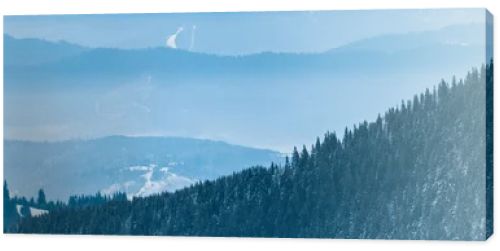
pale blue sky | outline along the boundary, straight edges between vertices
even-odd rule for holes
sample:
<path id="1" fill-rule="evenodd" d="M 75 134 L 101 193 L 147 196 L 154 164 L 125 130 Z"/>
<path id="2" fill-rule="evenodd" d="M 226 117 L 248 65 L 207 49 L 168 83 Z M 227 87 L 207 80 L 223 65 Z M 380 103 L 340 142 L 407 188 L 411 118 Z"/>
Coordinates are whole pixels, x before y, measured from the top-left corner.
<path id="1" fill-rule="evenodd" d="M 4 32 L 18 38 L 42 38 L 48 40 L 63 40 L 90 47 L 105 47 L 136 48 L 164 46 L 168 36 L 174 33 L 181 26 L 185 30 L 178 35 L 177 47 L 195 51 L 220 54 L 246 54 L 264 51 L 287 52 L 307 52 L 324 51 L 357 40 L 389 33 L 401 33 L 439 29 L 451 25 L 484 22 L 484 9 L 469 10 L 461 9 L 437 9 L 433 10 L 400 10 L 336 11 L 278 12 L 218 13 L 143 14 L 72 15 L 24 16 L 4 16 Z M 193 35 L 193 26 L 197 27 Z"/>

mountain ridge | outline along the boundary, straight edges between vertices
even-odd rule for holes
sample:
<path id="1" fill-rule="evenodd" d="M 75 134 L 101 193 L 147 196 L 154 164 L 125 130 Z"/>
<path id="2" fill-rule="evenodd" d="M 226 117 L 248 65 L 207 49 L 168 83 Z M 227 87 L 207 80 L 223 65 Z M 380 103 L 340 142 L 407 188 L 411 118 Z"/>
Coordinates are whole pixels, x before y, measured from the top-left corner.
<path id="1" fill-rule="evenodd" d="M 421 37 L 423 36 L 434 42 L 442 42 L 444 41 L 442 37 L 451 33 L 456 38 L 466 39 L 469 44 L 471 40 L 477 40 L 477 36 L 463 36 L 464 32 L 478 34 L 478 27 L 482 27 L 482 24 L 474 23 L 466 23 L 447 26 L 436 30 L 431 30 L 417 31 L 402 33 L 388 33 L 365 38 L 358 39 L 350 42 L 321 51 L 315 52 L 292 52 L 270 51 L 266 51 L 244 54 L 219 54 L 207 52 L 193 51 L 182 49 L 177 49 L 158 46 L 154 46 L 139 48 L 124 48 L 102 47 L 90 47 L 63 40 L 54 41 L 40 38 L 17 38 L 4 32 L 4 40 L 7 44 L 32 41 L 39 43 L 58 45 L 63 45 L 75 47 L 85 50 L 97 50 L 102 49 L 107 50 L 130 51 L 137 51 L 155 49 L 164 49 L 208 56 L 219 57 L 238 58 L 252 56 L 275 54 L 308 55 L 314 55 L 326 53 L 338 50 L 342 50 L 355 47 L 360 44 L 366 44 L 375 40 L 388 39 L 392 40 L 399 37 Z M 422 44 L 420 40 L 419 44 Z M 458 32 L 461 34 L 456 34 Z"/>
<path id="2" fill-rule="evenodd" d="M 282 155 L 276 151 L 255 148 L 231 144 L 221 141 L 180 137 L 143 137 L 110 136 L 89 140 L 64 140 L 56 142 L 13 140 L 4 140 L 4 176 L 16 193 L 23 196 L 35 195 L 38 186 L 42 186 L 51 197 L 64 200 L 75 193 L 92 193 L 96 191 L 128 190 L 131 195 L 136 194 L 146 180 L 143 176 L 143 172 L 152 171 L 151 181 L 163 185 L 168 189 L 177 188 L 183 184 L 189 184 L 188 179 L 192 182 L 199 180 L 212 179 L 247 167 L 254 162 L 265 164 L 273 162 L 280 162 Z M 171 175 L 177 175 L 179 179 L 172 180 Z M 71 189 L 64 188 L 71 183 Z M 163 166 L 169 169 L 162 171 Z M 183 183 L 170 183 L 179 181 Z M 51 175 L 45 175 L 48 171 Z"/>
<path id="3" fill-rule="evenodd" d="M 175 83 L 189 79 L 196 81 L 207 79 L 241 77 L 252 78 L 265 75 L 271 77 L 296 77 L 313 72 L 316 76 L 335 77 L 349 77 L 356 74 L 379 76 L 389 70 L 404 73 L 425 72 L 430 69 L 445 68 L 452 72 L 461 71 L 485 62 L 480 52 L 483 48 L 477 44 L 482 36 L 478 36 L 482 31 L 477 24 L 445 28 L 435 31 L 382 35 L 353 42 L 321 52 L 313 53 L 266 52 L 252 54 L 229 56 L 160 47 L 155 47 L 136 49 L 92 48 L 40 64 L 16 64 L 12 55 L 4 56 L 6 88 L 18 89 L 27 87 L 36 89 L 38 85 L 32 84 L 44 79 L 44 89 L 61 88 L 77 88 L 81 86 L 114 86 L 131 78 L 138 78 L 142 76 L 152 76 L 165 82 Z M 462 62 L 471 62 L 465 69 Z M 9 49 L 11 54 L 18 53 Z"/>

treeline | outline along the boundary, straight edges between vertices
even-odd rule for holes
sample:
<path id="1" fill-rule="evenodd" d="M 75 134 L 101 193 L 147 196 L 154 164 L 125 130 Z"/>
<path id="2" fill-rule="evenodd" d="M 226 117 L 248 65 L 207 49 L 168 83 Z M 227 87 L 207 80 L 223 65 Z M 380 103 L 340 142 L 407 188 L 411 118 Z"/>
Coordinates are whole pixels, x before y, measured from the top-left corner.
<path id="1" fill-rule="evenodd" d="M 269 167 L 255 167 L 211 181 L 204 181 L 173 193 L 165 193 L 144 198 L 108 202 L 103 205 L 80 208 L 64 208 L 36 218 L 22 219 L 16 231 L 22 233 L 167 235 L 198 236 L 297 237 L 336 238 L 442 239 L 485 239 L 492 231 L 491 208 L 486 206 L 492 193 L 492 98 L 493 66 L 492 62 L 479 70 L 473 69 L 463 80 L 447 82 L 443 81 L 435 88 L 424 92 L 388 111 L 373 122 L 363 122 L 345 131 L 342 137 L 327 132 L 322 140 L 318 139 L 310 148 L 294 149 L 291 159 L 281 166 L 273 164 Z"/>
<path id="2" fill-rule="evenodd" d="M 4 181 L 3 188 L 3 206 L 4 218 L 3 231 L 6 232 L 15 225 L 16 225 L 21 217 L 31 217 L 31 212 L 30 208 L 35 208 L 43 210 L 46 210 L 61 206 L 60 204 L 52 202 L 47 202 L 45 194 L 43 189 L 38 190 L 38 198 L 32 198 L 28 199 L 25 197 L 16 197 L 18 196 L 11 197 L 9 189 L 6 181 Z"/>
<path id="3" fill-rule="evenodd" d="M 46 212 L 55 212 L 71 208 L 77 209 L 92 206 L 98 206 L 113 201 L 123 201 L 127 200 L 126 193 L 118 192 L 111 195 L 103 195 L 99 192 L 94 195 L 76 195 L 69 198 L 67 203 L 60 201 L 47 201 L 45 193 L 43 189 L 38 190 L 38 195 L 36 199 L 32 197 L 29 199 L 23 196 L 20 197 L 11 195 L 6 181 L 4 181 L 3 188 L 3 195 L 4 219 L 3 232 L 12 232 L 16 230 L 22 217 L 28 219 L 38 215 L 32 215 L 31 210 L 42 210 Z"/>

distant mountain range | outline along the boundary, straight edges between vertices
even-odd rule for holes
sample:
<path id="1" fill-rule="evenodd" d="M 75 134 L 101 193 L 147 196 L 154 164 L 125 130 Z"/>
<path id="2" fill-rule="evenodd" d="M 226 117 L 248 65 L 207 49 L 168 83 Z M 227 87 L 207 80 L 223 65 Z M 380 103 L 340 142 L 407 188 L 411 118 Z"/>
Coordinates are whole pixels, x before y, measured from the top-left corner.
<path id="1" fill-rule="evenodd" d="M 70 138 L 95 138 L 111 135 L 174 135 L 198 138 L 211 138 L 243 145 L 259 146 L 286 151 L 303 142 L 309 142 L 327 130 L 342 132 L 344 127 L 365 119 L 374 119 L 373 115 L 388 107 L 399 104 L 402 98 L 407 98 L 438 83 L 441 78 L 450 79 L 455 74 L 460 74 L 485 63 L 484 26 L 472 24 L 449 27 L 435 31 L 384 35 L 354 42 L 319 53 L 278 53 L 270 52 L 238 56 L 222 56 L 165 48 L 123 49 L 101 48 L 87 48 L 65 42 L 52 42 L 35 39 L 17 39 L 4 34 L 5 57 L 4 82 L 5 101 L 4 108 L 6 138 L 12 139 L 43 140 L 62 140 Z M 356 97 L 364 102 L 353 103 L 349 97 Z"/>
<path id="2" fill-rule="evenodd" d="M 43 188 L 50 199 L 61 199 L 65 201 L 70 195 L 81 194 L 94 194 L 97 190 L 108 195 L 118 191 L 126 192 L 131 196 L 141 196 L 166 191 L 170 191 L 187 186 L 197 181 L 211 179 L 247 168 L 254 165 L 267 165 L 273 162 L 281 162 L 281 156 L 278 152 L 233 145 L 222 142 L 186 138 L 164 137 L 135 137 L 112 136 L 91 140 L 75 140 L 56 142 L 34 142 L 5 140 L 4 145 L 4 178 L 9 182 L 13 195 L 34 196 L 39 188 Z"/>
<path id="3" fill-rule="evenodd" d="M 158 76 L 164 79 L 177 79 L 211 77 L 217 76 L 266 75 L 279 75 L 293 76 L 313 71 L 317 74 L 343 76 L 361 72 L 373 74 L 382 74 L 388 69 L 400 72 L 427 70 L 445 66 L 449 71 L 463 65 L 462 61 L 471 62 L 467 69 L 485 60 L 477 51 L 483 49 L 484 35 L 480 25 L 471 24 L 467 25 L 452 26 L 436 31 L 384 35 L 358 41 L 320 53 L 277 53 L 269 52 L 240 56 L 221 56 L 167 48 L 122 49 L 104 48 L 87 48 L 65 42 L 56 43 L 35 39 L 16 39 L 8 35 L 4 35 L 5 61 L 6 69 L 5 74 L 7 86 L 33 83 L 33 79 L 50 78 L 45 87 L 64 84 L 66 78 L 101 78 L 119 79 L 140 76 L 146 74 Z M 121 81 L 108 81 L 107 84 L 119 83 Z"/>

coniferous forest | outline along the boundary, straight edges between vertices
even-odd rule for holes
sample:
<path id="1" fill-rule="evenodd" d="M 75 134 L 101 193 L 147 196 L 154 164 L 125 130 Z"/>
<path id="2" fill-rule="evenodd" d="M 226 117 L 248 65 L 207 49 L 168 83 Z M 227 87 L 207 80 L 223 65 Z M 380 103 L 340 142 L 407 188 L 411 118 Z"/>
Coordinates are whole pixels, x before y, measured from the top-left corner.
<path id="1" fill-rule="evenodd" d="M 454 239 L 477 240 L 486 239 L 492 232 L 492 223 L 493 67 L 492 62 L 480 69 L 474 69 L 462 80 L 443 81 L 433 88 L 404 101 L 397 107 L 391 108 L 372 122 L 364 121 L 338 134 L 329 132 L 310 146 L 295 149 L 283 165 L 257 166 L 214 180 L 200 182 L 172 193 L 167 192 L 142 198 L 106 200 L 102 203 L 84 203 L 80 206 L 54 206 L 49 213 L 34 217 L 23 217 L 9 228 L 8 232 L 29 233 L 203 236 L 286 237 L 408 239 Z"/>

